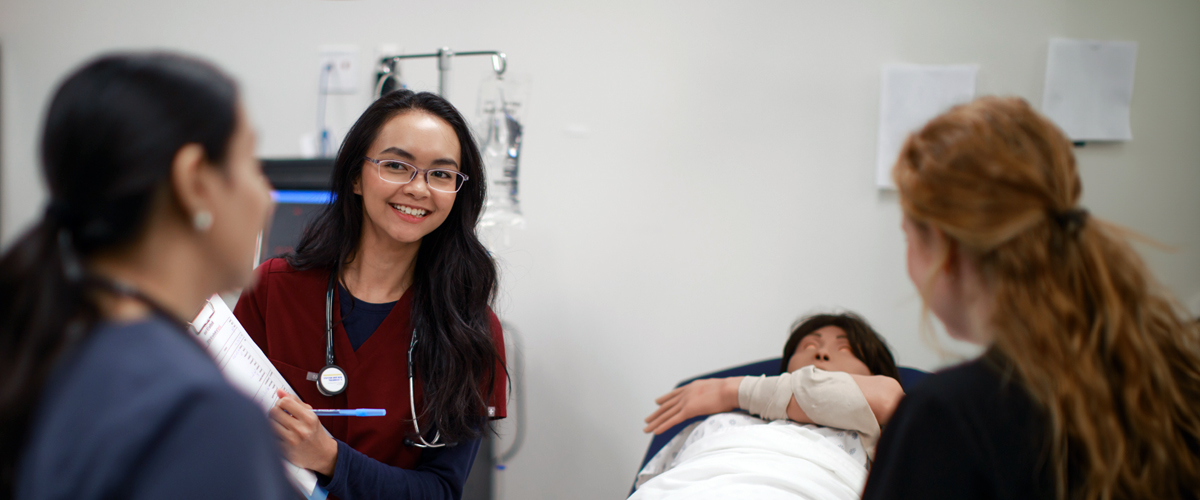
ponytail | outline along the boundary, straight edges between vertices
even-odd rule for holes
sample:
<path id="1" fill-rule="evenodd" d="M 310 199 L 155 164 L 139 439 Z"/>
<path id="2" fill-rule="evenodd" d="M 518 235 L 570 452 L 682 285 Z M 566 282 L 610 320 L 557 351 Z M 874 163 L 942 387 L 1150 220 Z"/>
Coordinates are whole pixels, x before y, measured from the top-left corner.
<path id="1" fill-rule="evenodd" d="M 0 260 L 0 498 L 12 497 L 16 479 L 15 474 L 32 414 L 36 409 L 39 394 L 61 355 L 75 345 L 98 318 L 96 307 L 85 299 L 80 279 L 82 270 L 71 246 L 70 230 L 62 227 L 55 217 L 47 216 L 12 246 Z"/>
<path id="2" fill-rule="evenodd" d="M 1153 280 L 1144 263 L 1122 236 L 1128 232 L 1097 218 L 1089 218 L 1076 236 L 1058 235 L 1064 241 L 1060 251 L 1047 252 L 1044 263 L 1030 257 L 1029 247 L 1036 239 L 1020 238 L 980 259 L 995 285 L 996 299 L 993 323 L 998 333 L 993 349 L 1011 363 L 1027 391 L 1048 416 L 1048 451 L 1059 498 L 1169 498 L 1200 491 L 1200 365 L 1197 327 L 1183 319 L 1176 302 L 1162 286 Z M 1017 270 L 1047 269 L 1041 278 L 1024 280 L 1015 277 Z M 1062 232 L 1052 226 L 1047 232 Z"/>

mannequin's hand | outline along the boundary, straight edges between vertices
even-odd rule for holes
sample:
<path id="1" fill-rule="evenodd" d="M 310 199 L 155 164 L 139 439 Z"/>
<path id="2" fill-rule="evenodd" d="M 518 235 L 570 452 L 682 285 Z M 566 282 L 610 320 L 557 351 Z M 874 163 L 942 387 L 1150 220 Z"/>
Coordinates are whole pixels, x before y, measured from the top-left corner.
<path id="1" fill-rule="evenodd" d="M 337 443 L 324 429 L 311 407 L 281 390 L 276 392 L 280 399 L 269 413 L 272 426 L 280 439 L 285 458 L 293 464 L 332 477 L 337 457 Z"/>
<path id="2" fill-rule="evenodd" d="M 655 402 L 661 406 L 645 420 L 647 424 L 643 432 L 659 434 L 692 417 L 731 411 L 737 408 L 738 387 L 743 377 L 696 380 L 659 398 Z"/>

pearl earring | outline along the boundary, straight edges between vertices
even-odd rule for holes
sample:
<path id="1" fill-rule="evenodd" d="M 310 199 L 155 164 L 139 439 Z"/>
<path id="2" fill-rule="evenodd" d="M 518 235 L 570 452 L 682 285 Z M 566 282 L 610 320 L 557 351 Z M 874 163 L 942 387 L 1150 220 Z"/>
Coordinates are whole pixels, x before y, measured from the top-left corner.
<path id="1" fill-rule="evenodd" d="M 210 229 L 213 223 L 213 217 L 210 211 L 201 210 L 194 214 L 192 222 L 195 229 L 199 232 L 205 232 Z"/>

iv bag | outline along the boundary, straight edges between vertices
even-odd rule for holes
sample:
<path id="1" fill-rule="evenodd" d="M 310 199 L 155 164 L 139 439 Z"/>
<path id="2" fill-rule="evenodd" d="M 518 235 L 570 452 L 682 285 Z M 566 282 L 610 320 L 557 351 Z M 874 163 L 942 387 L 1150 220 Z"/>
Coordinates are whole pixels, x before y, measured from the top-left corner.
<path id="1" fill-rule="evenodd" d="M 519 202 L 519 179 L 523 132 L 521 114 L 525 99 L 523 93 L 528 87 L 509 80 L 492 77 L 484 81 L 480 88 L 476 133 L 484 163 L 488 185 L 487 198 L 484 211 L 479 224 L 481 229 L 496 229 L 507 245 L 507 228 L 512 227 L 524 228 L 524 221 Z"/>

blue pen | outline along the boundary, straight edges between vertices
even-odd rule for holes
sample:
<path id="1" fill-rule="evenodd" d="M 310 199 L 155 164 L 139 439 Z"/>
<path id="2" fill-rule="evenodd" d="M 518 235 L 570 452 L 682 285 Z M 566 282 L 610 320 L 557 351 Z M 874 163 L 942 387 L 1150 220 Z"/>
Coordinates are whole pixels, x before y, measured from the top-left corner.
<path id="1" fill-rule="evenodd" d="M 312 411 L 318 416 L 352 416 L 361 417 L 384 416 L 386 415 L 386 409 L 381 409 L 362 408 L 358 409 L 316 409 Z"/>

